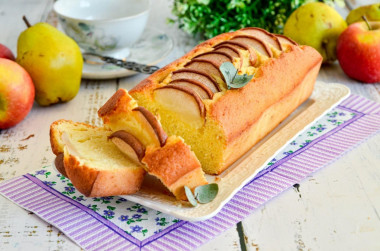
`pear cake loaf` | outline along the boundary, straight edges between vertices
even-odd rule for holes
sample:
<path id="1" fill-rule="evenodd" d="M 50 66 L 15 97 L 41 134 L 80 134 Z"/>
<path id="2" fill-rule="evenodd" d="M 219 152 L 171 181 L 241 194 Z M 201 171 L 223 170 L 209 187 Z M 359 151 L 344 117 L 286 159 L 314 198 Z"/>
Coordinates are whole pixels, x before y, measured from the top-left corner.
<path id="1" fill-rule="evenodd" d="M 255 144 L 270 132 L 311 95 L 322 61 L 321 55 L 313 48 L 306 46 L 299 46 L 293 41 L 283 36 L 271 34 L 259 28 L 246 28 L 233 32 L 222 34 L 204 42 L 182 57 L 154 73 L 130 91 L 130 95 L 137 100 L 138 104 L 144 107 L 160 118 L 163 128 L 168 134 L 181 136 L 194 152 L 201 163 L 204 171 L 209 174 L 219 174 L 251 148 Z M 228 89 L 224 77 L 219 68 L 223 62 L 231 62 L 240 74 L 254 75 L 251 81 L 243 87 L 238 89 Z"/>

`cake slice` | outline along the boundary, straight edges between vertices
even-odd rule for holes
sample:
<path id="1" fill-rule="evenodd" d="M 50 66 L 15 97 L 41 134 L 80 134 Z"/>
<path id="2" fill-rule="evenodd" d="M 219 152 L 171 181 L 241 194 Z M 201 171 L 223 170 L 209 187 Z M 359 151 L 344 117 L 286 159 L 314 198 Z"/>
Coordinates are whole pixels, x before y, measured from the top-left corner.
<path id="1" fill-rule="evenodd" d="M 157 147 L 151 146 L 147 148 L 145 155 L 142 161 L 146 166 L 148 173 L 158 178 L 175 196 L 178 200 L 187 200 L 184 188 L 185 185 L 194 191 L 197 186 L 206 185 L 208 183 L 204 176 L 204 173 L 198 160 L 195 155 L 191 150 L 189 146 L 184 143 L 183 139 L 177 136 L 170 136 L 167 140 L 166 144 L 162 147 Z"/>
<path id="2" fill-rule="evenodd" d="M 67 120 L 58 120 L 53 123 L 50 128 L 50 139 L 53 152 L 57 157 L 55 163 L 58 170 L 65 176 L 70 179 L 75 188 L 87 197 L 97 197 L 117 195 L 125 195 L 134 193 L 139 190 L 146 172 L 141 163 L 137 163 L 127 158 L 108 138 L 112 132 L 104 128 L 91 126 L 87 124 L 74 122 Z"/>
<path id="3" fill-rule="evenodd" d="M 184 185 L 193 190 L 197 187 L 208 183 L 205 177 L 200 163 L 190 148 L 181 137 L 175 136 L 167 137 L 157 117 L 143 107 L 136 107 L 135 102 L 125 89 L 119 89 L 99 110 L 98 114 L 103 120 L 104 126 L 112 131 L 111 140 L 124 154 L 135 161 L 140 160 L 144 165 L 145 170 L 150 174 L 158 178 L 174 195 L 179 200 L 188 200 L 185 194 Z M 136 120 L 134 112 L 137 110 L 142 111 L 148 123 L 142 123 L 143 120 Z M 150 140 L 143 137 L 145 131 L 151 131 L 156 133 L 150 135 L 154 138 L 161 138 L 158 144 L 155 140 Z M 145 150 L 144 154 L 141 153 L 142 149 Z M 145 139 L 144 141 L 138 139 Z"/>

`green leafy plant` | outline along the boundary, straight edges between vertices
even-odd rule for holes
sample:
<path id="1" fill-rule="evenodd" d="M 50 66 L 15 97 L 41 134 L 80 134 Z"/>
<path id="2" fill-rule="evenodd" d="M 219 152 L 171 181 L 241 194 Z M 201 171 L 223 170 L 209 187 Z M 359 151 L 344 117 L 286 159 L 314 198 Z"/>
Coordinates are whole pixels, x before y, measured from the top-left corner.
<path id="1" fill-rule="evenodd" d="M 173 0 L 172 12 L 177 18 L 167 20 L 171 23 L 178 23 L 179 27 L 190 34 L 199 34 L 206 38 L 210 38 L 222 33 L 236 30 L 245 27 L 260 27 L 274 33 L 281 33 L 286 20 L 295 9 L 308 2 L 314 2 L 318 0 Z M 319 0 L 331 5 L 335 2 L 342 4 L 344 0 Z"/>
<path id="2" fill-rule="evenodd" d="M 212 201 L 217 195 L 219 190 L 218 185 L 219 184 L 213 183 L 212 184 L 202 185 L 204 186 L 199 186 L 194 189 L 194 195 L 192 192 L 190 188 L 186 186 L 184 186 L 186 195 L 188 199 L 188 200 L 192 206 L 197 206 L 198 202 L 202 204 L 208 203 Z"/>
<path id="3" fill-rule="evenodd" d="M 249 83 L 249 81 L 255 76 L 253 75 L 249 75 L 245 74 L 241 75 L 237 75 L 238 71 L 234 66 L 233 64 L 229 62 L 225 62 L 219 68 L 223 75 L 225 79 L 227 86 L 228 89 L 232 89 L 240 88 L 244 86 Z"/>

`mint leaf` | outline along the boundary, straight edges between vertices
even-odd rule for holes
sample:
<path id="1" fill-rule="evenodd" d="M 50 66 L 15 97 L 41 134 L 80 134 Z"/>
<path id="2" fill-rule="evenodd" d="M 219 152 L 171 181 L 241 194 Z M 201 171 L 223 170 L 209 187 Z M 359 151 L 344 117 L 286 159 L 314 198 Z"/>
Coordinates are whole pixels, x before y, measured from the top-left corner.
<path id="1" fill-rule="evenodd" d="M 210 202 L 217 196 L 219 188 L 218 189 L 218 184 L 214 183 L 210 184 L 196 187 L 194 192 L 195 196 L 199 203 L 205 204 Z"/>
<path id="2" fill-rule="evenodd" d="M 195 207 L 198 204 L 190 188 L 186 186 L 184 186 L 186 197 L 187 195 L 188 200 L 191 204 L 191 205 Z"/>
<path id="3" fill-rule="evenodd" d="M 232 89 L 241 88 L 250 82 L 250 80 L 255 76 L 253 75 L 248 75 L 246 74 L 242 75 L 238 75 L 237 73 L 238 71 L 231 62 L 224 62 L 219 68 L 225 79 L 227 86 L 228 89 Z"/>
<path id="4" fill-rule="evenodd" d="M 232 63 L 228 62 L 224 62 L 219 68 L 225 79 L 227 86 L 229 86 L 230 82 L 231 84 L 234 78 L 237 74 L 237 70 L 233 65 Z"/>
<path id="5" fill-rule="evenodd" d="M 246 74 L 242 75 L 236 75 L 234 79 L 230 85 L 231 88 L 240 88 L 244 86 L 249 83 L 251 79 L 252 79 L 254 75 L 249 75 Z"/>

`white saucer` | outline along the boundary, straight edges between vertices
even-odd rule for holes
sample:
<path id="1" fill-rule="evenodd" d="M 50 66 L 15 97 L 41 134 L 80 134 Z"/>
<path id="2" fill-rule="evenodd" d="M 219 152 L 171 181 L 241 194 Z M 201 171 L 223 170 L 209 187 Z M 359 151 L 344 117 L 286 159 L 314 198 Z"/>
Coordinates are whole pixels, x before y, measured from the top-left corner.
<path id="1" fill-rule="evenodd" d="M 135 62 L 143 64 L 154 65 L 161 61 L 170 53 L 172 49 L 174 44 L 172 39 L 167 35 L 161 31 L 155 28 L 147 27 L 144 31 L 141 37 L 135 44 L 130 47 L 130 55 L 126 59 L 126 60 Z M 114 65 L 110 64 L 92 64 L 84 63 L 83 67 L 82 78 L 87 79 L 108 79 L 124 77 L 132 75 L 137 74 L 137 72 L 124 69 Z"/>

